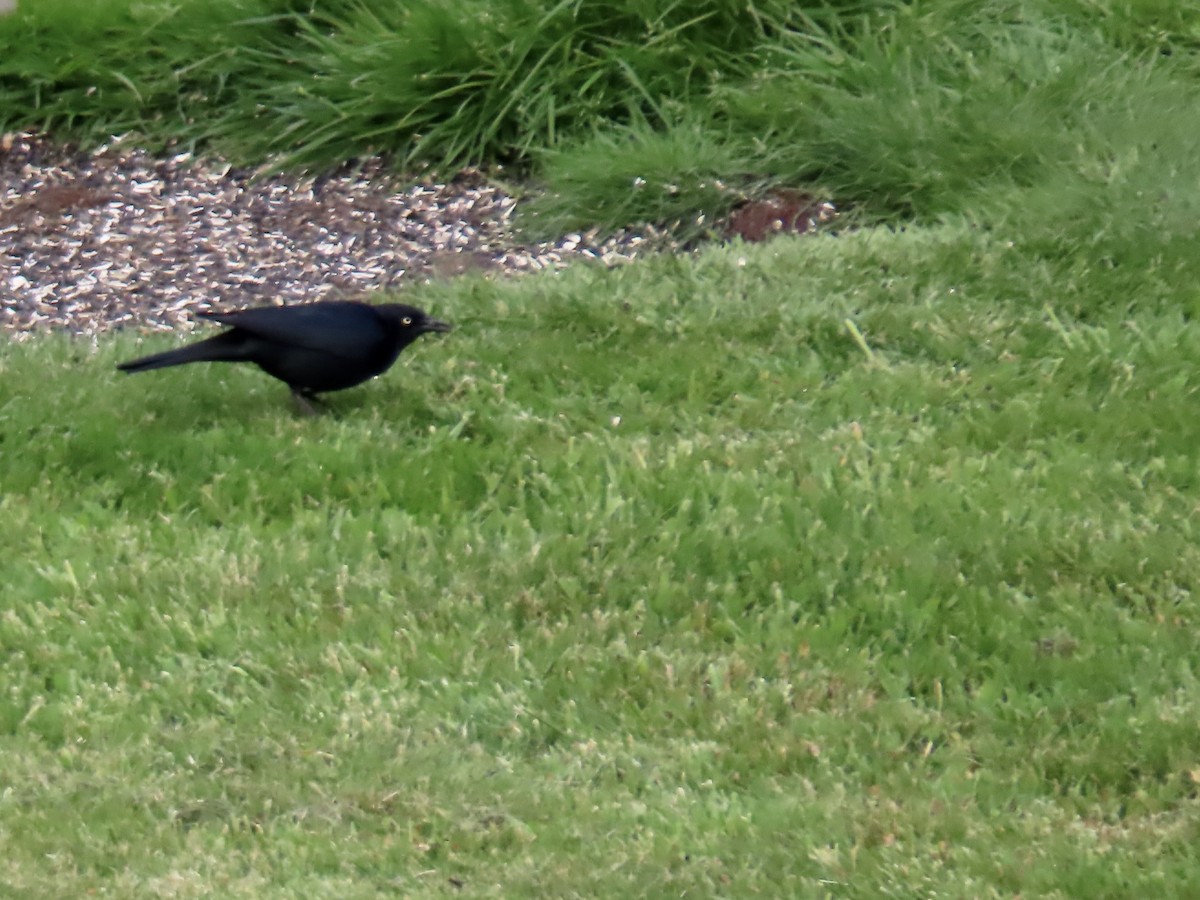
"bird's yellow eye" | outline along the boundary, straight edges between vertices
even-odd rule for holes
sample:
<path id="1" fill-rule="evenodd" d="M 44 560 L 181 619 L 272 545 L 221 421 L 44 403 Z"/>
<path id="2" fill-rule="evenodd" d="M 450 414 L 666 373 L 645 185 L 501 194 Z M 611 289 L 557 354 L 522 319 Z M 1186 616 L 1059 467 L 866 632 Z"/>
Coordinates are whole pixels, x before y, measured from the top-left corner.
<path id="1" fill-rule="evenodd" d="M 413 321 L 411 317 L 405 317 L 401 319 L 403 326 L 410 326 Z"/>

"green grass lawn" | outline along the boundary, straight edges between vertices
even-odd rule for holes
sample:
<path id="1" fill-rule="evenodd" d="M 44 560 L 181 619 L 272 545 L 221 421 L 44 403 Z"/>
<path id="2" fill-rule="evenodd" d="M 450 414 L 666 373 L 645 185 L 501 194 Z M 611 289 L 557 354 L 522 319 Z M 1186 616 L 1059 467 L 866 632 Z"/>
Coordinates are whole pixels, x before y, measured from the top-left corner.
<path id="1" fill-rule="evenodd" d="M 948 227 L 899 233 L 876 231 L 713 250 L 606 271 L 592 266 L 506 282 L 458 280 L 406 295 L 460 325 L 451 336 L 420 341 L 386 377 L 332 398 L 328 416 L 295 417 L 282 386 L 250 368 L 198 366 L 128 378 L 111 369 L 119 358 L 175 339 L 10 342 L 0 354 L 0 576 L 6 597 L 0 620 L 1 883 L 17 896 L 849 896 L 1187 896 L 1200 891 L 1200 693 L 1197 689 L 1197 327 L 1179 308 L 1151 292 L 1132 310 L 1105 274 L 1033 264 L 1001 236 Z"/>
<path id="2" fill-rule="evenodd" d="M 840 232 L 505 280 L 471 278 L 415 287 L 403 296 L 459 327 L 413 346 L 384 378 L 331 398 L 329 415 L 296 417 L 283 386 L 251 368 L 202 365 L 126 378 L 113 365 L 184 336 L 0 339 L 0 894 L 22 897 L 1200 897 L 1200 433 L 1198 4 L 1079 0 L 681 4 L 434 2 L 234 0 L 212 3 L 28 2 L 0 24 L 0 129 L 37 126 L 88 144 L 120 132 L 149 145 L 219 149 L 242 165 L 331 162 L 384 150 L 398 163 L 502 164 L 542 186 L 529 217 L 544 228 L 706 220 L 770 184 L 798 186 L 838 203 Z"/>

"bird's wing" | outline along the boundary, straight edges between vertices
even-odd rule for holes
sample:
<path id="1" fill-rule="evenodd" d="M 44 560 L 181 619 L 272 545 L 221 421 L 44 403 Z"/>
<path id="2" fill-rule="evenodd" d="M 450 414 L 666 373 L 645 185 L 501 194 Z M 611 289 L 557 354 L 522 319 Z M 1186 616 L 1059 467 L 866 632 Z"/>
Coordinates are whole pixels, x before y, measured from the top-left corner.
<path id="1" fill-rule="evenodd" d="M 279 344 L 306 348 L 349 359 L 358 359 L 387 336 L 378 316 L 368 305 L 350 301 L 331 301 L 305 305 L 256 308 L 231 312 L 203 312 L 201 316 Z"/>

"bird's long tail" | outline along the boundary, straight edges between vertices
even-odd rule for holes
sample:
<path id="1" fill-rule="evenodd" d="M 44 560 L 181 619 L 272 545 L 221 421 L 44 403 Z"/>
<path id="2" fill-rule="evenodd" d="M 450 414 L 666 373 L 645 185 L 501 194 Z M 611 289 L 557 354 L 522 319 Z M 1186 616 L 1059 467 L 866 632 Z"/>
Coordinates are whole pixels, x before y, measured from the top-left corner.
<path id="1" fill-rule="evenodd" d="M 120 364 L 116 367 L 122 371 L 133 373 L 197 362 L 212 361 L 223 361 L 234 362 L 247 360 L 244 342 L 233 330 L 196 343 L 172 350 L 150 355 Z"/>

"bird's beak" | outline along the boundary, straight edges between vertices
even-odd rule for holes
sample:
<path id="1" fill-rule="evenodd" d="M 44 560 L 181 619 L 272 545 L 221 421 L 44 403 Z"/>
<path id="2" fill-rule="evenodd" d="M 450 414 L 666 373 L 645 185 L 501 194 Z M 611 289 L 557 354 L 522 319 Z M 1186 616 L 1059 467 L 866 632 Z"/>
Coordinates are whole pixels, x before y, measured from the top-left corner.
<path id="1" fill-rule="evenodd" d="M 452 331 L 453 326 L 448 323 L 434 319 L 427 319 L 424 324 L 423 330 L 427 332 L 433 332 L 444 333 Z"/>

